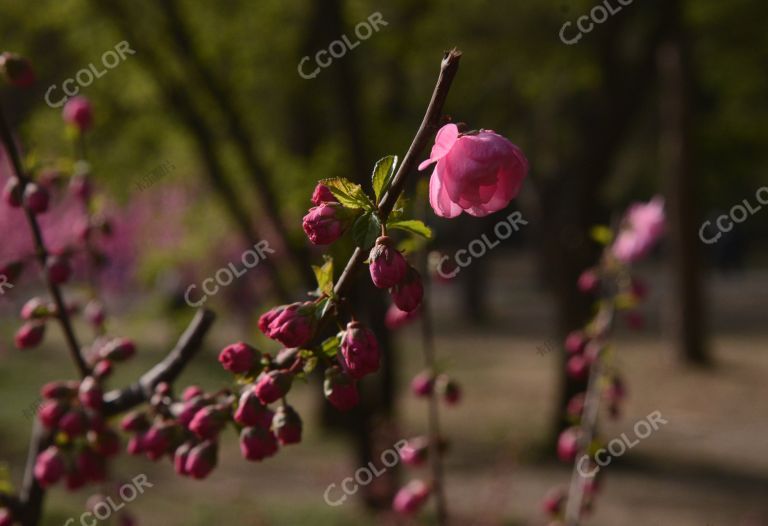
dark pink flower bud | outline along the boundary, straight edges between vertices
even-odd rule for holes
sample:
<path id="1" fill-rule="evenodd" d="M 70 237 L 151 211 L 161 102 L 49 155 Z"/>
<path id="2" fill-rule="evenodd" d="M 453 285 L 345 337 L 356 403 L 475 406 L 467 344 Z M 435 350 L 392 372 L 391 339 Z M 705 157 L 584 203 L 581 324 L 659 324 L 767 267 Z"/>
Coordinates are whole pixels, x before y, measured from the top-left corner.
<path id="1" fill-rule="evenodd" d="M 27 349 L 36 347 L 42 341 L 45 331 L 45 323 L 38 321 L 25 322 L 16 333 L 14 339 L 15 344 L 18 349 Z"/>
<path id="2" fill-rule="evenodd" d="M 436 384 L 437 392 L 441 395 L 446 403 L 450 405 L 456 405 L 461 399 L 461 389 L 457 382 L 447 376 L 447 375 L 442 374 L 437 377 Z"/>
<path id="3" fill-rule="evenodd" d="M 93 448 L 96 453 L 105 457 L 111 457 L 116 455 L 120 452 L 121 446 L 119 435 L 113 430 L 109 428 L 105 428 L 99 432 L 89 433 L 89 439 Z"/>
<path id="4" fill-rule="evenodd" d="M 102 359 L 108 359 L 117 362 L 121 362 L 130 358 L 137 352 L 134 343 L 130 340 L 123 338 L 118 338 L 108 342 L 105 346 L 100 349 L 99 354 Z"/>
<path id="5" fill-rule="evenodd" d="M 192 385 L 185 388 L 182 394 L 182 400 L 186 402 L 190 400 L 203 394 L 203 389 L 196 385 Z"/>
<path id="6" fill-rule="evenodd" d="M 290 389 L 293 378 L 289 375 L 280 371 L 271 371 L 269 372 L 263 372 L 259 377 L 254 387 L 254 392 L 263 404 L 269 404 L 275 402 L 286 394 Z"/>
<path id="7" fill-rule="evenodd" d="M 185 470 L 190 477 L 197 479 L 203 479 L 207 477 L 215 467 L 217 463 L 218 451 L 218 446 L 216 442 L 210 440 L 206 440 L 193 448 L 189 453 L 186 460 Z"/>
<path id="8" fill-rule="evenodd" d="M 20 180 L 15 177 L 11 177 L 6 183 L 3 190 L 3 201 L 13 208 L 17 208 L 23 205 L 23 187 Z"/>
<path id="9" fill-rule="evenodd" d="M 93 372 L 94 376 L 101 379 L 105 378 L 111 375 L 113 369 L 112 364 L 109 360 L 99 360 L 94 367 Z"/>
<path id="10" fill-rule="evenodd" d="M 258 351 L 244 342 L 237 342 L 226 347 L 219 353 L 218 360 L 227 371 L 237 374 L 242 374 L 246 373 L 252 369 L 259 363 L 260 355 Z"/>
<path id="11" fill-rule="evenodd" d="M 158 423 L 153 425 L 146 433 L 143 439 L 143 443 L 144 451 L 150 460 L 157 460 L 170 450 L 173 433 L 173 425 L 168 423 Z"/>
<path id="12" fill-rule="evenodd" d="M 28 321 L 35 319 L 44 319 L 52 314 L 53 310 L 48 302 L 38 297 L 34 297 L 27 301 L 21 309 L 21 318 Z"/>
<path id="13" fill-rule="evenodd" d="M 99 384 L 92 376 L 87 377 L 81 382 L 79 390 L 79 398 L 81 403 L 86 407 L 96 410 L 100 410 L 103 404 L 103 392 Z"/>
<path id="14" fill-rule="evenodd" d="M 569 463 L 573 462 L 575 459 L 579 449 L 579 439 L 581 431 L 576 427 L 572 427 L 564 430 L 559 436 L 557 444 L 557 454 L 559 459 L 564 462 Z"/>
<path id="15" fill-rule="evenodd" d="M 65 464 L 62 456 L 59 450 L 56 446 L 50 446 L 37 456 L 34 468 L 34 475 L 41 487 L 46 488 L 54 484 L 60 480 L 64 474 L 65 470 Z"/>
<path id="16" fill-rule="evenodd" d="M 66 433 L 71 437 L 82 435 L 86 430 L 88 423 L 87 417 L 85 413 L 78 409 L 71 409 L 61 417 L 58 423 L 58 428 L 62 431 Z"/>
<path id="17" fill-rule="evenodd" d="M 259 322 L 259 327 L 266 336 L 277 341 L 290 348 L 302 346 L 308 342 L 313 335 L 316 322 L 315 315 L 316 305 L 310 301 L 303 303 L 295 303 L 273 309 L 261 316 Z"/>
<path id="18" fill-rule="evenodd" d="M 53 284 L 62 284 L 68 281 L 72 273 L 72 269 L 69 260 L 66 256 L 58 255 L 50 255 L 46 261 L 46 266 L 48 278 Z"/>
<path id="19" fill-rule="evenodd" d="M 106 477 L 106 462 L 103 458 L 90 449 L 86 448 L 79 453 L 76 458 L 76 466 L 78 471 L 89 481 L 103 481 Z"/>
<path id="20" fill-rule="evenodd" d="M 565 503 L 566 496 L 564 492 L 561 488 L 552 488 L 547 494 L 542 504 L 542 506 L 545 512 L 552 516 L 556 516 L 560 514 Z"/>
<path id="21" fill-rule="evenodd" d="M 360 379 L 367 375 L 378 371 L 380 364 L 380 356 L 378 344 L 374 334 L 370 329 L 366 328 L 359 322 L 354 321 L 347 324 L 347 328 L 343 335 L 341 342 L 341 350 L 344 361 L 344 365 L 346 370 L 353 379 Z"/>
<path id="22" fill-rule="evenodd" d="M 565 342 L 565 348 L 568 353 L 574 354 L 581 353 L 584 349 L 586 345 L 588 340 L 585 334 L 581 331 L 573 331 L 567 335 Z"/>
<path id="23" fill-rule="evenodd" d="M 167 382 L 163 381 L 156 384 L 154 388 L 154 392 L 162 397 L 166 397 L 171 395 L 172 390 L 171 385 Z"/>
<path id="24" fill-rule="evenodd" d="M 0 56 L 0 71 L 6 78 L 9 83 L 17 87 L 29 87 L 35 82 L 36 77 L 29 61 L 25 58 L 15 53 L 7 52 L 3 52 Z"/>
<path id="25" fill-rule="evenodd" d="M 411 312 L 407 312 L 402 310 L 393 304 L 388 309 L 385 316 L 385 325 L 390 330 L 395 330 L 407 324 L 418 317 L 420 313 L 420 309 L 417 309 Z"/>
<path id="26" fill-rule="evenodd" d="M 74 397 L 77 393 L 79 386 L 79 382 L 73 382 L 56 381 L 45 384 L 41 389 L 41 397 L 48 399 L 64 399 Z"/>
<path id="27" fill-rule="evenodd" d="M 399 449 L 399 453 L 402 460 L 406 465 L 415 466 L 420 466 L 424 464 L 428 456 L 429 442 L 426 437 L 416 437 L 407 441 L 403 447 Z"/>
<path id="28" fill-rule="evenodd" d="M 405 276 L 401 281 L 393 286 L 390 291 L 394 304 L 403 311 L 412 312 L 416 310 L 421 304 L 423 297 L 423 287 L 420 275 L 414 268 L 409 266 Z"/>
<path id="29" fill-rule="evenodd" d="M 80 472 L 72 467 L 66 476 L 66 488 L 70 491 L 74 491 L 86 485 L 88 481 L 84 475 Z"/>
<path id="30" fill-rule="evenodd" d="M 410 482 L 398 491 L 393 500 L 393 510 L 397 513 L 404 515 L 411 515 L 416 513 L 425 503 L 430 495 L 431 489 L 425 482 L 417 479 Z"/>
<path id="31" fill-rule="evenodd" d="M 346 373 L 336 366 L 326 369 L 324 384 L 324 394 L 326 398 L 334 407 L 340 411 L 348 411 L 355 407 L 359 404 L 359 395 L 355 381 Z"/>
<path id="32" fill-rule="evenodd" d="M 573 419 L 579 419 L 582 414 L 585 401 L 585 393 L 578 393 L 571 398 L 568 403 L 566 408 L 566 412 L 569 417 Z"/>
<path id="33" fill-rule="evenodd" d="M 144 431 L 149 428 L 150 424 L 146 414 L 142 411 L 134 411 L 127 414 L 122 418 L 120 425 L 121 429 L 125 431 L 132 432 Z"/>
<path id="34" fill-rule="evenodd" d="M 333 243 L 342 235 L 349 224 L 349 215 L 341 204 L 337 203 L 330 203 L 326 202 L 312 208 L 308 212 L 303 218 L 302 223 L 303 228 L 309 239 L 314 245 L 327 245 Z"/>
<path id="35" fill-rule="evenodd" d="M 311 200 L 314 205 L 318 206 L 322 203 L 337 203 L 338 201 L 331 191 L 328 187 L 318 182 L 313 192 Z"/>
<path id="36" fill-rule="evenodd" d="M 371 278 L 375 286 L 379 288 L 389 288 L 401 282 L 405 276 L 408 269 L 408 265 L 405 259 L 402 255 L 394 246 L 390 238 L 386 236 L 380 236 L 371 250 L 369 257 L 369 267 Z"/>
<path id="37" fill-rule="evenodd" d="M 84 315 L 87 321 L 97 328 L 103 325 L 106 316 L 103 304 L 97 300 L 89 301 L 84 310 Z"/>
<path id="38" fill-rule="evenodd" d="M 38 214 L 42 214 L 48 210 L 49 202 L 49 194 L 47 190 L 33 182 L 30 182 L 26 184 L 24 191 L 23 200 L 26 207 L 32 212 Z"/>
<path id="39" fill-rule="evenodd" d="M 419 397 L 427 397 L 432 393 L 434 386 L 434 376 L 431 371 L 426 370 L 417 374 L 412 380 L 410 385 L 413 393 Z"/>
<path id="40" fill-rule="evenodd" d="M 589 373 L 589 361 L 582 355 L 577 354 L 570 357 L 567 362 L 566 367 L 566 372 L 569 377 L 575 380 L 585 380 Z"/>
<path id="41" fill-rule="evenodd" d="M 197 412 L 208 404 L 207 402 L 200 397 L 196 397 L 183 402 L 181 410 L 177 417 L 177 422 L 184 427 L 189 428 L 190 424 Z"/>
<path id="42" fill-rule="evenodd" d="M 212 439 L 216 437 L 227 423 L 227 414 L 220 408 L 216 406 L 206 406 L 196 412 L 189 425 L 189 429 L 201 439 Z"/>
<path id="43" fill-rule="evenodd" d="M 577 286 L 580 291 L 584 293 L 591 293 L 596 291 L 599 284 L 599 277 L 595 269 L 587 269 L 580 275 L 577 282 Z"/>
<path id="44" fill-rule="evenodd" d="M 91 127 L 93 119 L 92 108 L 90 103 L 86 97 L 80 96 L 76 96 L 69 99 L 64 106 L 62 113 L 64 121 L 77 127 L 81 133 L 85 131 Z"/>
<path id="45" fill-rule="evenodd" d="M 126 450 L 130 455 L 136 455 L 144 453 L 144 442 L 145 432 L 140 432 L 130 438 L 127 445 Z"/>
<path id="46" fill-rule="evenodd" d="M 177 474 L 184 476 L 188 474 L 186 470 L 186 463 L 190 452 L 193 447 L 193 444 L 189 442 L 185 442 L 175 449 L 174 454 L 174 468 Z"/>
<path id="47" fill-rule="evenodd" d="M 273 419 L 273 428 L 279 442 L 283 445 L 295 444 L 301 442 L 302 430 L 302 422 L 300 417 L 296 411 L 289 405 L 283 405 L 278 408 Z"/>
<path id="48" fill-rule="evenodd" d="M 262 427 L 246 427 L 242 429 L 240 436 L 240 448 L 242 456 L 249 461 L 260 461 L 275 454 L 278 449 L 278 444 L 275 435 L 267 429 Z"/>
<path id="49" fill-rule="evenodd" d="M 24 266 L 22 262 L 18 261 L 13 261 L 0 267 L 0 276 L 4 276 L 8 282 L 12 282 L 16 280 L 21 274 L 23 270 Z"/>
<path id="50" fill-rule="evenodd" d="M 271 425 L 274 413 L 261 403 L 253 388 L 246 388 L 242 394 L 239 400 L 238 406 L 234 414 L 234 420 L 238 423 L 244 426 L 255 427 L 262 427 L 268 430 Z"/>
<path id="51" fill-rule="evenodd" d="M 66 412 L 68 409 L 68 405 L 58 400 L 47 399 L 42 402 L 38 409 L 38 417 L 40 421 L 46 428 L 51 429 L 55 428 L 61 418 Z"/>

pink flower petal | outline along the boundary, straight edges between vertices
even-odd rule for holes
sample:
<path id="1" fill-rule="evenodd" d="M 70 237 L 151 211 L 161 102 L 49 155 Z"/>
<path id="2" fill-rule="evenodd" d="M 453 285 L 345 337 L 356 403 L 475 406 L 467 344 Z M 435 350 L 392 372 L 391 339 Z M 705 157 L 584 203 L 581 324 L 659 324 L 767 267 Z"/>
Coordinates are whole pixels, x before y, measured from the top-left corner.
<path id="1" fill-rule="evenodd" d="M 430 203 L 437 216 L 448 218 L 452 218 L 458 216 L 462 210 L 459 206 L 451 201 L 444 190 L 437 168 L 436 168 L 430 179 L 429 194 Z"/>

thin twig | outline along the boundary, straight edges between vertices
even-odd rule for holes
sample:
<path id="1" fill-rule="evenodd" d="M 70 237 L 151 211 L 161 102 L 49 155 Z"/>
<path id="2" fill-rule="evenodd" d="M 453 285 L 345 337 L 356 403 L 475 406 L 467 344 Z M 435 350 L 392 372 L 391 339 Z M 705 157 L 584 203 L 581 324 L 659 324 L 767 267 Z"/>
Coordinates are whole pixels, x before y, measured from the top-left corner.
<path id="1" fill-rule="evenodd" d="M 47 287 L 56 307 L 55 315 L 61 326 L 72 358 L 76 365 L 81 376 L 84 377 L 90 374 L 90 370 L 83 356 L 69 317 L 69 313 L 58 285 L 52 282 L 46 271 L 46 263 L 48 256 L 48 251 L 44 242 L 41 229 L 35 213 L 29 210 L 27 206 L 23 205 L 24 210 L 32 231 L 38 260 L 41 266 Z M 31 181 L 25 172 L 9 126 L 5 118 L 2 108 L 0 106 L 0 137 L 11 159 L 14 171 L 21 184 L 21 192 Z"/>

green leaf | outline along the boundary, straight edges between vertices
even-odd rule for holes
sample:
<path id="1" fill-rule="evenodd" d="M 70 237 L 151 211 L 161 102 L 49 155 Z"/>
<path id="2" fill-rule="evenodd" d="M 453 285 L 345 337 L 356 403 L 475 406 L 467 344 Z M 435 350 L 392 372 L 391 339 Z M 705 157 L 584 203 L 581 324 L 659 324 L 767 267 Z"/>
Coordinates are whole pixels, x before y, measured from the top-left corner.
<path id="1" fill-rule="evenodd" d="M 332 296 L 334 285 L 333 278 L 334 270 L 332 256 L 324 255 L 325 263 L 321 266 L 312 265 L 312 268 L 316 277 L 318 285 L 320 291 L 328 296 Z"/>
<path id="2" fill-rule="evenodd" d="M 355 222 L 352 229 L 353 238 L 358 246 L 363 249 L 373 246 L 376 240 L 381 234 L 381 223 L 376 213 L 368 211 L 361 215 Z"/>
<path id="3" fill-rule="evenodd" d="M 338 335 L 335 335 L 324 340 L 321 345 L 321 351 L 327 356 L 332 359 L 336 357 L 341 343 L 341 341 Z"/>
<path id="4" fill-rule="evenodd" d="M 375 205 L 365 193 L 360 185 L 354 183 L 343 177 L 322 179 L 320 183 L 328 187 L 337 200 L 345 207 L 350 208 L 362 208 L 368 210 L 374 209 Z"/>
<path id="5" fill-rule="evenodd" d="M 593 240 L 602 245 L 608 245 L 612 241 L 613 237 L 613 233 L 609 227 L 602 225 L 596 225 L 591 228 L 590 232 L 590 236 Z"/>
<path id="6" fill-rule="evenodd" d="M 398 229 L 422 236 L 428 239 L 432 239 L 432 230 L 421 221 L 419 220 L 402 220 L 400 221 L 392 221 L 387 224 L 388 228 Z"/>
<path id="7" fill-rule="evenodd" d="M 394 177 L 396 167 L 398 160 L 397 156 L 390 155 L 379 160 L 375 165 L 372 176 L 372 183 L 376 198 L 377 204 L 380 200 L 382 195 L 384 195 L 388 190 Z"/>

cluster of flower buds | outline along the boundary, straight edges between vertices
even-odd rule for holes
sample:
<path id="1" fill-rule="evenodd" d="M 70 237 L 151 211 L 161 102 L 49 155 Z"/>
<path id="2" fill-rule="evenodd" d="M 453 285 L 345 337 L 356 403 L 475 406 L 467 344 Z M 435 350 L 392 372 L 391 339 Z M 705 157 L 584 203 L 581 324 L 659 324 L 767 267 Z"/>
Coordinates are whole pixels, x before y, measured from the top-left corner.
<path id="1" fill-rule="evenodd" d="M 99 379 L 93 376 L 88 376 L 81 381 L 53 382 L 45 385 L 41 392 L 43 401 L 38 410 L 38 418 L 54 439 L 52 444 L 38 455 L 34 469 L 34 474 L 39 484 L 45 488 L 57 483 L 65 477 L 67 489 L 76 489 L 90 482 L 100 482 L 106 478 L 106 460 L 118 454 L 120 450 L 120 440 L 118 434 L 106 424 L 102 414 L 103 392 Z"/>
<path id="2" fill-rule="evenodd" d="M 371 250 L 369 257 L 369 268 L 372 281 L 377 288 L 389 289 L 393 303 L 399 310 L 408 313 L 416 311 L 421 304 L 424 291 L 420 276 L 417 270 L 408 264 L 403 255 L 394 247 L 393 242 L 388 236 L 380 236 Z"/>

